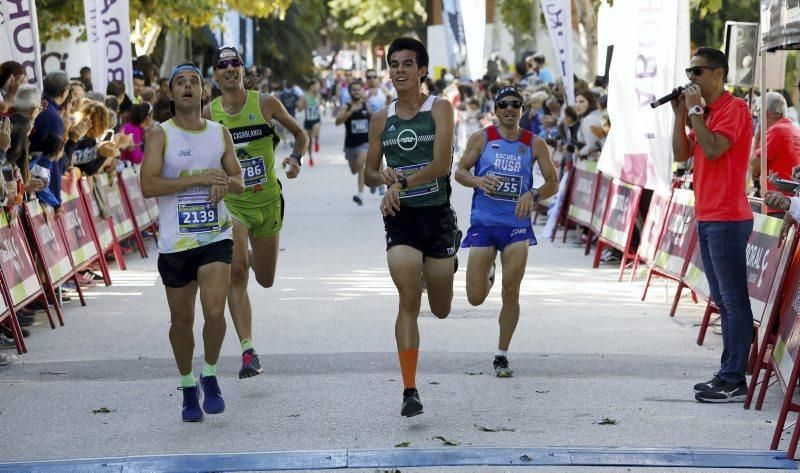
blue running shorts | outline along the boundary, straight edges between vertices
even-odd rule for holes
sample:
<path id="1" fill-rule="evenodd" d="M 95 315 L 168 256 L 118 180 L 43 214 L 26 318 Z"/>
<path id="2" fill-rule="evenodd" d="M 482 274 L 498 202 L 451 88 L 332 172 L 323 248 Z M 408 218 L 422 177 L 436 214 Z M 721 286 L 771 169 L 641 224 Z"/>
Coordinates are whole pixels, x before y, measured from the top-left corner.
<path id="1" fill-rule="evenodd" d="M 495 247 L 501 252 L 509 245 L 520 241 L 529 240 L 529 246 L 537 245 L 537 241 L 535 235 L 531 226 L 525 227 L 495 226 L 490 226 L 472 225 L 467 232 L 461 245 L 462 248 L 475 247 Z"/>

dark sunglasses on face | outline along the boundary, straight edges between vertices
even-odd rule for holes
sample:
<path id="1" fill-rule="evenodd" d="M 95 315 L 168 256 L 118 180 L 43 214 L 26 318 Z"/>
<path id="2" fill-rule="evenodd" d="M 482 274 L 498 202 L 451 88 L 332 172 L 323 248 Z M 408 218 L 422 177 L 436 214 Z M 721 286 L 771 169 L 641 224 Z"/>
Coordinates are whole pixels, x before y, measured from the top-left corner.
<path id="1" fill-rule="evenodd" d="M 506 109 L 510 107 L 514 109 L 518 109 L 522 108 L 523 104 L 523 102 L 518 100 L 513 100 L 515 101 L 503 101 L 496 103 L 496 107 L 500 109 Z"/>
<path id="2" fill-rule="evenodd" d="M 222 60 L 217 63 L 215 67 L 217 69 L 226 69 L 229 65 L 235 68 L 235 67 L 239 67 L 243 65 L 241 61 L 238 59 L 232 59 L 230 60 Z"/>
<path id="3" fill-rule="evenodd" d="M 687 75 L 687 77 L 690 73 L 696 76 L 701 76 L 703 72 L 704 69 L 712 70 L 716 68 L 708 66 L 707 66 L 693 66 L 695 67 L 686 68 L 685 71 Z"/>
<path id="4" fill-rule="evenodd" d="M 366 78 L 369 79 L 375 79 L 379 76 L 375 75 L 367 75 Z"/>

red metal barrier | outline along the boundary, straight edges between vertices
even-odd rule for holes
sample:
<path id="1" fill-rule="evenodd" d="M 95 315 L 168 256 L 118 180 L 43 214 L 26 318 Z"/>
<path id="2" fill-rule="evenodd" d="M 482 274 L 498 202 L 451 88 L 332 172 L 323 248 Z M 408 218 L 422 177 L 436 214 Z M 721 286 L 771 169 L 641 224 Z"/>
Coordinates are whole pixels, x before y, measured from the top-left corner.
<path id="1" fill-rule="evenodd" d="M 632 282 L 635 277 L 640 262 L 650 265 L 653 261 L 655 257 L 656 250 L 660 241 L 670 201 L 672 197 L 672 190 L 668 195 L 664 195 L 654 192 L 652 197 L 643 228 L 636 258 L 635 257 L 630 280 Z"/>
<path id="2" fill-rule="evenodd" d="M 565 217 L 566 222 L 564 226 L 562 241 L 566 243 L 566 239 L 570 221 L 587 228 L 591 227 L 594 203 L 596 199 L 596 194 L 600 177 L 596 170 L 597 161 L 578 161 L 572 170 L 573 176 L 570 188 L 569 198 L 567 204 L 567 213 Z M 585 249 L 585 254 L 589 253 L 592 237 L 591 231 L 590 231 Z"/>
<path id="3" fill-rule="evenodd" d="M 696 240 L 696 223 L 694 217 L 694 195 L 692 191 L 687 189 L 675 189 L 673 193 L 653 260 L 649 266 L 647 279 L 641 300 L 645 300 L 649 286 L 654 275 L 668 278 L 678 282 L 678 286 L 674 301 L 679 300 L 682 290 L 686 286 L 683 280 Z M 674 308 L 678 305 L 674 302 L 670 316 L 674 316 Z"/>
<path id="4" fill-rule="evenodd" d="M 122 254 L 111 217 L 104 218 L 101 214 L 100 209 L 92 193 L 92 184 L 84 177 L 80 182 L 80 193 L 83 204 L 87 214 L 91 216 L 90 222 L 93 235 L 98 244 L 101 257 L 103 261 L 101 264 L 105 265 L 105 255 L 110 252 L 113 254 L 118 266 L 120 270 L 125 270 L 126 266 Z M 106 283 L 110 285 L 110 277 L 106 266 L 104 274 L 104 278 L 108 278 Z"/>
<path id="5" fill-rule="evenodd" d="M 157 219 L 152 217 L 149 213 L 144 197 L 141 190 L 139 180 L 133 168 L 124 168 L 123 173 L 119 173 L 117 180 L 120 192 L 129 213 L 132 217 L 132 221 L 134 228 L 134 237 L 140 250 L 140 254 L 144 257 L 148 257 L 147 252 L 143 239 L 142 232 L 150 230 L 154 241 L 157 241 L 156 232 L 156 223 Z"/>
<path id="6" fill-rule="evenodd" d="M 53 302 L 59 320 L 63 321 L 63 314 L 60 299 L 56 293 L 56 289 L 66 281 L 72 279 L 75 284 L 82 305 L 86 305 L 76 274 L 77 270 L 72 263 L 69 249 L 65 241 L 64 236 L 51 208 L 43 206 L 37 199 L 24 204 L 23 213 L 30 230 L 29 243 L 37 256 L 43 270 L 41 274 L 43 289 Z"/>
<path id="7" fill-rule="evenodd" d="M 600 236 L 596 249 L 593 267 L 598 268 L 603 247 L 609 246 L 617 249 L 622 252 L 619 277 L 621 282 L 626 265 L 634 260 L 636 255 L 630 247 L 642 192 L 642 187 L 625 183 L 619 180 L 614 179 L 610 188 Z"/>
<path id="8" fill-rule="evenodd" d="M 30 249 L 26 240 L 25 233 L 18 218 L 9 222 L 4 212 L 0 212 L 0 240 L 6 248 L 0 250 L 0 275 L 6 284 L 9 305 L 15 310 L 24 306 L 36 299 L 42 299 L 51 328 L 55 328 L 53 317 L 44 294 L 44 290 L 35 267 Z M 63 325 L 63 320 L 59 315 L 59 324 Z"/>
<path id="9" fill-rule="evenodd" d="M 11 299 L 5 280 L 2 275 L 2 267 L 0 267 L 0 293 L 2 297 L 0 297 L 0 324 L 8 321 L 11 327 L 12 332 L 17 350 L 18 354 L 26 353 L 27 351 L 24 340 L 18 320 L 12 304 L 10 302 Z M 1 257 L 5 258 L 4 253 Z"/>

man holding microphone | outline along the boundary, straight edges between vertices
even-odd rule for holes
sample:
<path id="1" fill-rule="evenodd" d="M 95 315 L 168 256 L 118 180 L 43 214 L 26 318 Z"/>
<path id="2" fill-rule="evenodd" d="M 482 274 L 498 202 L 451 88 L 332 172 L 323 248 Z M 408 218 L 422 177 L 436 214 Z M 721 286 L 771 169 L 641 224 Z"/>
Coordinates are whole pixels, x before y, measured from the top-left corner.
<path id="1" fill-rule="evenodd" d="M 749 110 L 747 104 L 724 89 L 725 78 L 728 72 L 727 58 L 723 52 L 712 48 L 700 47 L 694 53 L 686 72 L 691 83 L 672 104 L 675 117 L 672 145 L 675 160 L 682 163 L 693 157 L 695 205 L 701 254 L 712 298 L 720 310 L 723 336 L 723 350 L 720 369 L 711 380 L 694 385 L 696 401 L 705 402 L 743 402 L 747 391 L 745 374 L 753 332 L 753 317 L 750 305 L 747 284 L 746 246 L 753 227 L 753 217 L 745 191 L 750 145 L 753 133 Z M 686 135 L 687 122 L 691 124 L 692 131 Z"/>

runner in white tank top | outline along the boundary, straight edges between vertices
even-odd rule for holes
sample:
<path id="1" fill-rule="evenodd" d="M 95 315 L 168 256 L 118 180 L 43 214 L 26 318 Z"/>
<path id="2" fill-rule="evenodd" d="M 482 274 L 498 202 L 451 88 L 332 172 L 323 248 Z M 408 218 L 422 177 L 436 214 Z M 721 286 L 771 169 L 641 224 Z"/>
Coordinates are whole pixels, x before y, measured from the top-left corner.
<path id="1" fill-rule="evenodd" d="M 233 242 L 231 238 L 231 219 L 223 200 L 227 193 L 241 194 L 244 190 L 242 173 L 230 133 L 220 125 L 201 118 L 202 77 L 198 68 L 189 62 L 176 67 L 170 76 L 169 89 L 174 118 L 151 129 L 146 142 L 145 156 L 141 169 L 141 184 L 144 197 L 158 197 L 160 228 L 158 269 L 165 287 L 171 316 L 169 337 L 180 375 L 183 394 L 182 421 L 194 422 L 203 421 L 203 413 L 216 414 L 223 412 L 225 407 L 216 376 L 216 366 L 226 328 L 224 313 L 229 284 Z M 200 378 L 204 399 L 201 411 L 199 390 L 192 371 L 194 307 L 199 288 L 205 321 L 203 336 L 205 361 Z"/>

